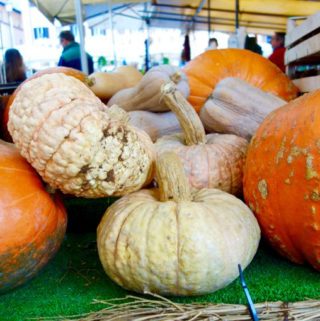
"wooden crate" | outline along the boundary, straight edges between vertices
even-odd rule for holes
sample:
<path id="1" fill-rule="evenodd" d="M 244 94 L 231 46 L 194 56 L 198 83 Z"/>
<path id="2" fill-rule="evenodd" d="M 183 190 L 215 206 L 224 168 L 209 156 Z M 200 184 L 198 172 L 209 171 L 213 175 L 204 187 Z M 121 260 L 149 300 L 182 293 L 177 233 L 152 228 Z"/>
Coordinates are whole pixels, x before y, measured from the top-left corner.
<path id="1" fill-rule="evenodd" d="M 304 18 L 299 17 L 293 18 L 288 20 L 286 43 L 285 63 L 287 67 L 287 73 L 301 92 L 309 92 L 320 88 L 320 11 L 313 15 L 305 18 L 303 22 L 299 24 L 297 22 Z"/>

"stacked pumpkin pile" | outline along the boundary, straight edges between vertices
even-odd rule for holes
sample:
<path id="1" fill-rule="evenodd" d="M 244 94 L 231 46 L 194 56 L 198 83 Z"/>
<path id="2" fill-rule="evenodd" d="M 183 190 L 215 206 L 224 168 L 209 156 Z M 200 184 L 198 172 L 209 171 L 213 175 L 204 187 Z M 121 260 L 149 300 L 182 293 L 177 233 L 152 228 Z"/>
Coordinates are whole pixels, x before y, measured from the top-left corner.
<path id="1" fill-rule="evenodd" d="M 107 210 L 98 228 L 98 251 L 103 266 L 109 277 L 125 288 L 139 292 L 153 292 L 168 295 L 194 295 L 212 292 L 232 282 L 238 276 L 238 264 L 245 268 L 255 255 L 260 238 L 259 222 L 263 234 L 279 252 L 296 262 L 307 261 L 320 270 L 319 163 L 319 138 L 317 126 L 310 126 L 320 115 L 316 110 L 319 91 L 295 100 L 298 93 L 291 81 L 272 63 L 260 56 L 244 50 L 230 49 L 208 51 L 191 61 L 184 70 L 169 66 L 154 67 L 143 76 L 132 67 L 122 67 L 114 73 L 95 73 L 87 77 L 73 70 L 56 68 L 34 76 L 19 87 L 8 104 L 6 111 L 9 131 L 15 146 L 2 142 L 0 146 L 0 174 L 2 178 L 0 208 L 0 246 L 0 288 L 7 289 L 16 286 L 35 274 L 49 259 L 61 244 L 66 224 L 66 214 L 57 191 L 81 197 L 92 198 L 111 196 L 123 196 Z M 45 192 L 44 181 L 52 193 Z M 240 199 L 243 193 L 248 207 Z M 149 187 L 153 180 L 157 188 Z"/>

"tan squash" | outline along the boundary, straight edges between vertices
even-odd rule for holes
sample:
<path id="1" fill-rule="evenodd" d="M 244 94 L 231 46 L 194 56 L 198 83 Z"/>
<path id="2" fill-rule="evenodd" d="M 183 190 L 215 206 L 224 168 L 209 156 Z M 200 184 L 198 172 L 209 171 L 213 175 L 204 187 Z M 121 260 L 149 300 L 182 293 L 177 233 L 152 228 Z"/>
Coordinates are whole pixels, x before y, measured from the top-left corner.
<path id="1" fill-rule="evenodd" d="M 122 198 L 109 207 L 99 225 L 97 233 L 97 241 L 99 256 L 105 271 L 112 280 L 127 289 L 142 293 L 149 292 L 165 295 L 198 295 L 212 292 L 226 286 L 238 277 L 238 263 L 244 268 L 249 264 L 256 253 L 260 238 L 260 229 L 254 216 L 250 210 L 242 201 L 231 195 L 216 189 L 190 190 L 181 162 L 175 154 L 168 153 L 162 155 L 157 162 L 157 173 L 159 189 L 138 191 Z"/>
<path id="2" fill-rule="evenodd" d="M 173 81 L 176 85 L 178 90 L 181 92 L 184 97 L 188 97 L 189 93 L 189 87 L 186 75 L 177 67 L 166 65 L 154 67 L 147 72 L 136 86 L 131 88 L 121 90 L 112 97 L 108 103 L 108 106 L 115 104 L 127 111 L 142 110 L 157 112 L 169 111 L 168 107 L 164 103 L 161 99 L 161 86 L 169 81 Z"/>
<path id="3" fill-rule="evenodd" d="M 242 186 L 243 168 L 246 156 L 247 142 L 244 138 L 233 135 L 213 134 L 206 135 L 202 124 L 196 112 L 171 82 L 163 87 L 163 100 L 177 116 L 184 134 L 176 134 L 162 137 L 155 144 L 156 150 L 158 154 L 168 151 L 173 151 L 178 154 L 183 162 L 185 171 L 191 185 L 196 188 L 217 188 L 233 194 L 239 194 L 242 190 Z"/>
<path id="4" fill-rule="evenodd" d="M 200 117 L 207 131 L 211 132 L 228 133 L 237 135 L 245 138 L 250 139 L 264 119 L 268 114 L 286 103 L 284 100 L 270 93 L 268 93 L 254 86 L 239 78 L 228 77 L 220 81 L 211 94 L 200 111 Z"/>
<path id="5" fill-rule="evenodd" d="M 63 74 L 48 74 L 32 80 L 21 87 L 10 109 L 8 128 L 15 144 L 19 148 L 21 153 L 37 171 L 45 182 L 65 193 L 85 197 L 102 197 L 112 195 L 123 195 L 139 189 L 153 178 L 153 145 L 147 134 L 140 130 L 127 124 L 128 120 L 127 113 L 116 106 L 109 109 L 94 95 L 92 91 L 77 79 Z"/>
<path id="6" fill-rule="evenodd" d="M 114 94 L 121 90 L 125 88 L 129 88 L 134 86 L 142 79 L 143 75 L 135 68 L 131 66 L 122 66 L 117 68 L 114 72 L 95 72 L 88 76 L 90 88 L 99 98 L 106 101 L 110 99 Z"/>
<path id="7" fill-rule="evenodd" d="M 168 135 L 173 133 L 180 132 L 181 130 L 180 124 L 176 116 L 173 112 L 156 113 L 145 111 L 130 111 L 129 114 L 129 124 L 140 129 L 144 130 L 150 137 L 153 142 L 154 142 L 159 138 L 165 135 Z"/>

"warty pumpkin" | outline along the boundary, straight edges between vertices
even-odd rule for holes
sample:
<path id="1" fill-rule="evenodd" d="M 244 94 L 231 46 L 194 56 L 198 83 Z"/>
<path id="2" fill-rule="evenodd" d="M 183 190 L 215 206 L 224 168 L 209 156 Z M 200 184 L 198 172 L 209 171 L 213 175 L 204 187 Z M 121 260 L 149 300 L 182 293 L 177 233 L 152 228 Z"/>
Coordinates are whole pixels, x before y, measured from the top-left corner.
<path id="1" fill-rule="evenodd" d="M 183 163 L 185 171 L 191 185 L 196 188 L 217 188 L 233 194 L 239 194 L 242 190 L 242 184 L 243 170 L 246 154 L 247 142 L 244 138 L 233 135 L 213 134 L 206 135 L 202 124 L 199 117 L 187 100 L 176 89 L 173 83 L 169 83 L 162 87 L 162 99 L 172 111 L 176 113 L 182 129 L 183 134 L 175 134 L 161 137 L 156 143 L 155 147 L 158 154 L 168 151 L 173 151 L 178 154 Z"/>
<path id="2" fill-rule="evenodd" d="M 100 197 L 112 195 L 122 195 L 138 189 L 151 180 L 153 175 L 153 144 L 147 134 L 127 124 L 128 120 L 127 113 L 121 109 L 115 106 L 109 109 L 95 96 L 91 90 L 78 80 L 60 73 L 61 74 L 47 74 L 26 83 L 20 89 L 10 109 L 10 115 L 8 127 L 15 143 L 23 155 L 49 185 L 66 193 L 84 197 Z"/>
<path id="3" fill-rule="evenodd" d="M 19 151 L 15 148 L 13 144 L 6 143 L 0 140 L 0 231 L 0 292 L 4 292 L 24 283 L 35 275 L 53 256 L 58 249 L 63 239 L 65 232 L 67 219 L 65 210 L 61 201 L 57 195 L 50 195 L 46 191 L 44 186 L 40 178 L 32 167 L 20 156 Z"/>
<path id="4" fill-rule="evenodd" d="M 249 140 L 265 117 L 271 112 L 287 102 L 274 95 L 265 92 L 258 88 L 253 86 L 238 78 L 227 77 L 219 82 L 200 111 L 200 118 L 208 132 L 214 132 L 234 134 L 245 138 Z"/>
<path id="5" fill-rule="evenodd" d="M 95 72 L 89 75 L 88 80 L 90 85 L 90 89 L 94 92 L 96 96 L 105 101 L 108 101 L 114 94 L 123 89 L 133 87 L 142 79 L 143 75 L 135 68 L 131 66 L 121 66 L 114 70 L 114 72 Z"/>
<path id="6" fill-rule="evenodd" d="M 99 257 L 106 272 L 112 280 L 127 289 L 142 293 L 146 292 L 159 293 L 163 295 L 198 295 L 212 292 L 225 286 L 238 277 L 238 264 L 245 268 L 251 261 L 257 249 L 260 237 L 260 231 L 255 217 L 244 203 L 235 197 L 222 191 L 214 189 L 190 190 L 182 165 L 178 157 L 173 153 L 167 153 L 161 155 L 157 162 L 157 174 L 159 185 L 159 189 L 139 191 L 126 196 L 115 202 L 105 213 L 98 227 L 97 240 Z"/>
<path id="7" fill-rule="evenodd" d="M 161 86 L 169 81 L 173 81 L 176 85 L 178 90 L 181 92 L 184 97 L 188 97 L 189 93 L 189 89 L 188 80 L 185 74 L 177 67 L 166 65 L 161 65 L 150 69 L 136 86 L 131 88 L 121 90 L 112 97 L 108 103 L 108 106 L 115 104 L 127 111 L 142 110 L 157 112 L 169 111 L 168 107 L 163 102 L 161 99 Z"/>
<path id="8" fill-rule="evenodd" d="M 153 142 L 154 142 L 159 138 L 166 135 L 182 131 L 178 120 L 175 114 L 172 112 L 155 113 L 141 110 L 142 111 L 133 111 L 129 112 L 129 123 L 133 126 L 141 129 L 145 131 L 149 135 Z"/>
<path id="9" fill-rule="evenodd" d="M 288 101 L 295 98 L 298 94 L 298 90 L 287 76 L 275 65 L 267 59 L 258 54 L 252 52 L 248 50 L 240 49 L 221 49 L 217 50 L 208 50 L 198 56 L 189 62 L 183 70 L 188 77 L 190 89 L 190 95 L 188 99 L 198 113 L 217 84 L 223 79 L 229 77 L 236 77 L 241 79 L 254 86 Z"/>
<path id="10" fill-rule="evenodd" d="M 246 202 L 254 212 L 259 222 L 264 236 L 270 243 L 276 251 L 294 262 L 299 263 L 309 262 L 312 266 L 320 271 L 320 149 L 320 112 L 319 107 L 320 89 L 312 93 L 306 94 L 271 113 L 260 126 L 251 141 L 248 151 L 244 175 L 244 194 Z"/>
<path id="11" fill-rule="evenodd" d="M 19 85 L 10 97 L 6 105 L 3 115 L 3 119 L 1 123 L 2 129 L 2 137 L 5 141 L 12 142 L 12 138 L 8 130 L 9 111 L 12 104 L 17 94 L 23 85 L 27 82 L 33 79 L 40 77 L 45 74 L 59 73 L 63 73 L 67 75 L 75 78 L 88 85 L 88 78 L 86 74 L 81 71 L 72 68 L 66 67 L 51 67 L 39 71 L 34 74 L 28 78 L 21 84 Z"/>

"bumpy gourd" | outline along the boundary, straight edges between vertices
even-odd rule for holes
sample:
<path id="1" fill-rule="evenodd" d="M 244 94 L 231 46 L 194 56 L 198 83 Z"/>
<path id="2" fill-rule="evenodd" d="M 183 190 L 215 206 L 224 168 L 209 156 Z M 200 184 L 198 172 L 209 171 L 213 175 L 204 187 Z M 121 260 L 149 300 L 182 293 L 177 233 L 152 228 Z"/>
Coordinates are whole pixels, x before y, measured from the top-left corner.
<path id="1" fill-rule="evenodd" d="M 180 161 L 174 153 L 162 155 L 157 163 L 157 174 L 159 185 L 159 190 L 142 190 L 126 196 L 114 203 L 106 212 L 98 228 L 97 240 L 99 256 L 103 266 L 109 277 L 124 288 L 142 293 L 146 292 L 159 293 L 165 295 L 196 295 L 209 293 L 224 287 L 238 277 L 238 264 L 245 268 L 251 261 L 257 249 L 260 237 L 260 229 L 254 216 L 246 205 L 236 197 L 216 189 L 204 189 L 191 192 Z"/>
<path id="2" fill-rule="evenodd" d="M 35 276 L 54 255 L 62 243 L 66 228 L 67 218 L 65 209 L 58 195 L 49 195 L 37 173 L 20 154 L 13 144 L 6 143 L 0 140 L 0 244 L 0 292 L 5 292 L 24 283 L 31 278 Z"/>
<path id="3" fill-rule="evenodd" d="M 164 85 L 162 90 L 163 94 L 162 98 L 169 108 L 176 113 L 178 119 L 184 134 L 176 134 L 160 137 L 155 145 L 158 154 L 168 151 L 174 151 L 181 159 L 183 163 L 185 171 L 191 185 L 196 188 L 217 188 L 233 194 L 240 194 L 242 190 L 242 184 L 243 170 L 246 154 L 247 142 L 244 138 L 233 135 L 213 134 L 205 135 L 204 128 L 196 112 L 186 100 L 175 88 L 174 84 L 171 83 Z"/>
<path id="4" fill-rule="evenodd" d="M 127 114 L 119 108 L 114 107 L 107 109 L 88 87 L 75 78 L 60 74 L 52 74 L 39 77 L 28 82 L 20 89 L 10 109 L 9 130 L 16 145 L 20 150 L 22 155 L 28 160 L 46 182 L 66 193 L 86 197 L 101 197 L 111 195 L 122 195 L 137 190 L 152 179 L 153 149 L 152 143 L 147 134 L 127 124 Z"/>
<path id="5" fill-rule="evenodd" d="M 112 97 L 108 103 L 108 107 L 114 104 L 118 105 L 126 111 L 143 110 L 157 112 L 170 111 L 161 98 L 161 86 L 169 81 L 173 81 L 176 85 L 178 89 L 184 97 L 188 97 L 189 93 L 189 89 L 188 80 L 185 74 L 177 67 L 166 65 L 154 67 L 147 72 L 136 86 L 131 88 L 121 90 Z"/>

